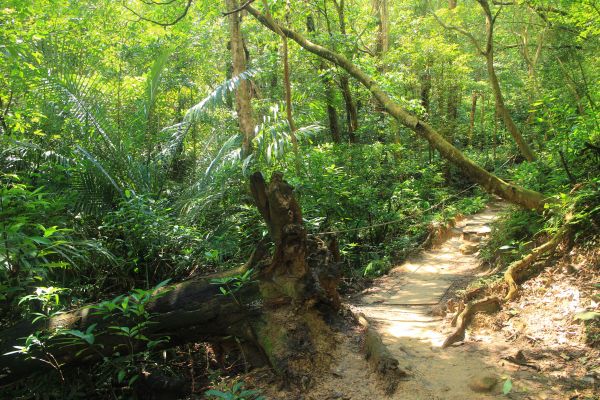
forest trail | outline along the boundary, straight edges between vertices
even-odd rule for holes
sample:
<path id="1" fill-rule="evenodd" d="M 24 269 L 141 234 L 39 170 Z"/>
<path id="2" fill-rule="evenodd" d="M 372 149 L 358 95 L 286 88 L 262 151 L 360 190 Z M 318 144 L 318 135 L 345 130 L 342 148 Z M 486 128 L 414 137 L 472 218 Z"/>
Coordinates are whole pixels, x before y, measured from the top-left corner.
<path id="1" fill-rule="evenodd" d="M 476 385 L 478 380 L 489 376 L 498 376 L 498 371 L 494 371 L 476 351 L 441 349 L 448 332 L 441 329 L 443 318 L 440 312 L 440 307 L 453 286 L 475 278 L 479 262 L 477 258 L 478 242 L 491 232 L 490 223 L 498 217 L 500 211 L 505 207 L 505 203 L 491 203 L 486 209 L 457 223 L 450 231 L 449 238 L 436 248 L 424 251 L 393 270 L 387 275 L 375 281 L 372 287 L 363 292 L 353 305 L 356 311 L 363 313 L 378 331 L 389 349 L 401 363 L 406 363 L 405 368 L 411 368 L 412 380 L 402 383 L 397 393 L 403 398 L 424 399 L 428 398 L 465 399 L 471 385 Z M 473 393 L 473 398 L 486 398 L 486 395 Z"/>
<path id="2" fill-rule="evenodd" d="M 478 316 L 466 334 L 465 340 L 443 349 L 442 345 L 447 336 L 454 331 L 450 323 L 451 314 L 443 315 L 442 305 L 458 291 L 485 274 L 479 267 L 478 251 L 481 242 L 491 231 L 490 226 L 508 205 L 493 201 L 481 212 L 459 221 L 454 228 L 441 235 L 436 247 L 419 253 L 374 282 L 372 286 L 346 300 L 355 314 L 362 313 L 379 333 L 384 343 L 408 376 L 400 382 L 395 393 L 390 396 L 384 394 L 381 383 L 364 358 L 361 333 L 348 335 L 346 331 L 338 332 L 338 347 L 333 355 L 334 363 L 329 374 L 319 375 L 309 393 L 294 398 L 309 400 L 371 400 L 375 399 L 406 400 L 482 400 L 504 398 L 516 400 L 594 399 L 595 381 L 589 373 L 597 367 L 598 352 L 590 349 L 582 341 L 583 326 L 573 322 L 572 314 L 581 307 L 580 295 L 572 276 L 563 276 L 551 286 L 545 286 L 553 272 L 549 271 L 537 283 L 533 281 L 523 286 L 524 296 L 519 301 L 505 306 L 501 312 L 493 316 Z M 290 399 L 289 394 L 280 390 L 267 396 L 276 400 Z M 505 396 L 502 387 L 510 378 L 511 391 Z M 510 358 L 522 360 L 521 365 Z M 546 293 L 542 300 L 539 293 Z"/>
<path id="3" fill-rule="evenodd" d="M 381 393 L 357 351 L 358 344 L 345 345 L 332 378 L 327 378 L 315 393 L 321 392 L 325 398 L 354 399 L 358 400 L 380 398 L 427 400 L 432 399 L 456 400 L 497 398 L 501 391 L 503 372 L 498 367 L 498 354 L 507 350 L 506 346 L 478 337 L 468 336 L 468 344 L 442 349 L 441 345 L 452 328 L 437 311 L 454 290 L 473 280 L 480 274 L 477 270 L 479 263 L 477 256 L 478 242 L 489 234 L 491 222 L 498 218 L 501 211 L 506 207 L 506 203 L 492 202 L 481 212 L 459 221 L 438 246 L 414 256 L 401 265 L 396 267 L 387 275 L 376 280 L 372 286 L 353 298 L 350 305 L 356 313 L 363 313 L 373 326 L 381 335 L 385 345 L 399 361 L 402 369 L 408 372 L 409 377 L 400 384 L 395 394 L 390 397 L 375 394 Z M 474 391 L 472 387 L 482 384 L 492 376 L 496 380 L 495 388 L 485 393 Z"/>
<path id="4" fill-rule="evenodd" d="M 442 344 L 451 329 L 437 311 L 453 291 L 476 278 L 479 262 L 477 258 L 478 242 L 489 234 L 491 222 L 498 218 L 506 203 L 492 202 L 481 212 L 463 219 L 439 238 L 437 246 L 429 250 L 423 251 L 391 270 L 389 274 L 375 280 L 371 287 L 352 297 L 349 304 L 355 313 L 362 313 L 379 333 L 388 349 L 400 363 L 400 367 L 410 375 L 401 382 L 395 394 L 390 397 L 383 395 L 370 370 L 366 368 L 357 343 L 344 343 L 339 351 L 339 357 L 331 377 L 326 377 L 311 394 L 313 398 L 363 400 L 380 398 L 425 400 L 430 399 L 459 400 L 497 398 L 501 384 L 502 371 L 497 370 L 485 355 L 491 350 L 488 342 L 481 349 L 475 343 L 478 339 L 469 336 L 469 344 L 442 349 Z M 474 392 L 469 386 L 488 376 L 497 377 L 498 383 L 492 393 Z"/>

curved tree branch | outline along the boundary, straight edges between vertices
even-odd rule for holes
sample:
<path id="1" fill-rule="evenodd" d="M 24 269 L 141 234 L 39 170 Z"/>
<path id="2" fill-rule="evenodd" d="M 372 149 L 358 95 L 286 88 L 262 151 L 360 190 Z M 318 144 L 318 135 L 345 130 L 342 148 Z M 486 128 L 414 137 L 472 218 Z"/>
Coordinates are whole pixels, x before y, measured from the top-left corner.
<path id="1" fill-rule="evenodd" d="M 380 88 L 376 81 L 355 65 L 345 56 L 310 41 L 300 34 L 286 27 L 278 26 L 272 19 L 268 18 L 252 6 L 247 6 L 247 11 L 252 15 L 264 26 L 276 33 L 281 32 L 308 51 L 337 65 L 343 69 L 367 88 L 376 99 L 382 104 L 386 111 L 402 124 L 413 131 L 419 136 L 425 139 L 448 160 L 458 166 L 468 177 L 481 185 L 490 192 L 496 194 L 509 201 L 531 209 L 542 210 L 547 200 L 543 194 L 525 189 L 506 182 L 485 170 L 463 154 L 432 127 L 407 111 L 391 99 L 389 95 Z"/>
<path id="2" fill-rule="evenodd" d="M 124 3 L 121 5 L 136 16 L 140 20 L 150 22 L 157 25 L 164 26 L 162 27 L 172 26 L 176 24 L 184 18 L 187 14 L 194 0 L 188 0 L 184 10 L 178 17 L 173 20 L 169 22 L 162 22 L 147 18 L 143 16 L 128 6 Z M 163 2 L 145 1 L 141 1 L 145 4 L 150 5 L 150 4 L 155 5 L 167 5 L 172 4 L 175 0 Z"/>

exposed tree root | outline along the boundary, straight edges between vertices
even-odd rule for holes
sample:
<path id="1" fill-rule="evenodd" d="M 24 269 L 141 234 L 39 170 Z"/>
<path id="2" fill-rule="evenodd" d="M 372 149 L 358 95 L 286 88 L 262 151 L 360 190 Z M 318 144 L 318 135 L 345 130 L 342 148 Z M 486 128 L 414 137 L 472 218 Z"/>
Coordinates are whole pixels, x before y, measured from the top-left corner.
<path id="1" fill-rule="evenodd" d="M 495 313 L 501 309 L 501 300 L 497 297 L 490 297 L 471 303 L 467 304 L 463 311 L 460 314 L 457 319 L 457 328 L 443 343 L 442 348 L 446 348 L 455 343 L 464 340 L 465 336 L 465 331 L 472 319 L 473 315 L 479 312 L 483 312 L 489 314 Z"/>
<path id="2" fill-rule="evenodd" d="M 389 351 L 383 343 L 381 337 L 373 327 L 362 313 L 354 316 L 364 331 L 364 339 L 363 350 L 369 363 L 376 372 L 386 394 L 390 395 L 395 392 L 401 378 L 407 376 L 406 372 L 399 368 L 399 362 Z"/>
<path id="3" fill-rule="evenodd" d="M 519 260 L 512 263 L 508 268 L 504 275 L 504 279 L 508 285 L 508 292 L 503 301 L 505 302 L 513 300 L 517 295 L 519 290 L 518 285 L 536 273 L 536 263 L 542 256 L 554 252 L 557 247 L 568 234 L 568 225 L 565 224 L 554 237 L 542 245 L 533 249 L 529 254 Z M 463 311 L 458 310 L 452 321 L 452 326 L 457 326 L 457 329 L 450 335 L 446 339 L 442 347 L 445 348 L 464 339 L 466 329 L 470 323 L 474 314 L 478 312 L 484 312 L 490 314 L 500 310 L 502 301 L 496 297 L 489 297 L 482 300 L 467 304 Z"/>
<path id="4" fill-rule="evenodd" d="M 558 232 L 552 239 L 540 246 L 535 248 L 526 256 L 519 260 L 512 263 L 504 274 L 504 278 L 508 286 L 508 292 L 504 299 L 506 301 L 512 301 L 517 295 L 519 290 L 518 283 L 521 283 L 529 277 L 533 275 L 532 267 L 539 258 L 544 255 L 553 252 L 566 235 L 568 230 L 566 227 L 561 228 Z"/>

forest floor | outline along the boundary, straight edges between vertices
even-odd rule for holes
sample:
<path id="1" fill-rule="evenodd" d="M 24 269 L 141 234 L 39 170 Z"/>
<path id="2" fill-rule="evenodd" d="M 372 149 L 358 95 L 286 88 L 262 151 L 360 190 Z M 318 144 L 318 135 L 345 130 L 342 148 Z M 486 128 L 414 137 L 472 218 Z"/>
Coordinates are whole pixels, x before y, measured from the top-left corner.
<path id="1" fill-rule="evenodd" d="M 414 400 L 438 399 L 451 400 L 506 398 L 517 399 L 599 399 L 600 353 L 584 344 L 584 326 L 573 319 L 574 313 L 594 301 L 591 284 L 599 276 L 583 276 L 573 273 L 584 260 L 572 260 L 570 270 L 550 271 L 525 284 L 519 301 L 511 303 L 495 316 L 476 316 L 465 340 L 445 349 L 440 346 L 453 329 L 450 325 L 451 314 L 445 315 L 443 304 L 457 292 L 486 273 L 479 268 L 480 263 L 473 237 L 484 238 L 490 231 L 490 223 L 498 217 L 505 205 L 493 202 L 483 211 L 459 222 L 436 248 L 422 252 L 375 281 L 371 287 L 346 299 L 355 313 L 363 313 L 382 337 L 384 343 L 400 363 L 400 367 L 409 374 L 392 396 L 386 396 L 360 351 L 360 335 L 339 332 L 340 345 L 336 351 L 336 362 L 328 375 L 317 377 L 314 387 L 307 393 L 296 396 L 300 399 L 349 399 L 362 400 L 384 398 Z M 271 387 L 265 393 L 269 399 L 291 399 L 289 392 L 275 390 Z M 507 378 L 513 386 L 507 396 L 502 393 Z"/>

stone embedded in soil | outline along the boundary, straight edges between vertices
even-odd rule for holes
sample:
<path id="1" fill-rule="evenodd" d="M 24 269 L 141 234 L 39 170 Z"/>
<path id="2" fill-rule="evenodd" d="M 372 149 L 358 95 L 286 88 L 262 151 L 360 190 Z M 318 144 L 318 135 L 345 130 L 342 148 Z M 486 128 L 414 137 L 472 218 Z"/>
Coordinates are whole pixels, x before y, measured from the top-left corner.
<path id="1" fill-rule="evenodd" d="M 460 251 L 462 254 L 469 255 L 473 254 L 477 252 L 479 248 L 479 246 L 478 244 L 470 243 L 466 243 L 460 246 Z"/>
<path id="2" fill-rule="evenodd" d="M 492 375 L 485 375 L 483 376 L 478 376 L 471 378 L 468 384 L 469 388 L 475 392 L 480 393 L 491 392 L 498 382 L 498 378 Z"/>

